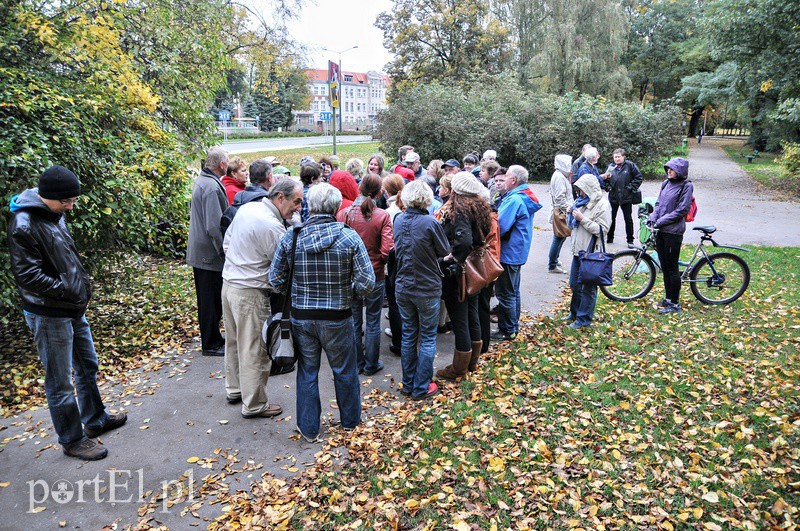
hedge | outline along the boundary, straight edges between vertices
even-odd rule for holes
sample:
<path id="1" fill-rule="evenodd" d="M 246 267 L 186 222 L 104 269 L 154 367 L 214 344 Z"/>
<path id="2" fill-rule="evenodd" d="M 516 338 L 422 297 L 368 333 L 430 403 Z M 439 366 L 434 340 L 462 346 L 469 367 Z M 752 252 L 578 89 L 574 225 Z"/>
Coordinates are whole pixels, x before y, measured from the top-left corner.
<path id="1" fill-rule="evenodd" d="M 385 153 L 395 153 L 399 147 L 406 144 L 413 145 L 424 160 L 460 158 L 472 151 L 496 150 L 502 165 L 521 164 L 527 167 L 533 179 L 547 179 L 552 174 L 554 156 L 560 153 L 579 154 L 583 144 L 590 143 L 600 149 L 602 170 L 612 159 L 612 150 L 621 147 L 625 149 L 629 158 L 641 168 L 660 168 L 682 139 L 681 110 L 671 106 L 643 106 L 633 103 L 612 102 L 602 98 L 572 93 L 562 97 L 527 94 L 510 82 L 477 86 L 465 90 L 455 87 L 432 84 L 417 87 L 397 97 L 390 107 L 379 114 L 378 132 Z M 656 170 L 649 177 L 661 176 Z"/>

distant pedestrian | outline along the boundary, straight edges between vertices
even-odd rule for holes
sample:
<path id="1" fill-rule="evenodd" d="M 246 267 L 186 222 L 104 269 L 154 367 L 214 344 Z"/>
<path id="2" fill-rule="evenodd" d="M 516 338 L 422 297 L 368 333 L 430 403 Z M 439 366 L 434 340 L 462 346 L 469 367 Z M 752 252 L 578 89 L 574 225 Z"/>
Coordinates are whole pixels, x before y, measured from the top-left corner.
<path id="1" fill-rule="evenodd" d="M 698 141 L 698 144 L 701 144 L 703 136 L 705 135 L 705 131 L 704 128 L 701 128 L 698 133 L 697 137 Z"/>
<path id="2" fill-rule="evenodd" d="M 280 292 L 291 292 L 291 321 L 297 357 L 296 402 L 297 429 L 306 441 L 319 442 L 321 406 L 318 381 L 321 351 L 325 351 L 333 374 L 336 399 L 342 427 L 346 430 L 352 430 L 360 423 L 361 413 L 360 386 L 351 305 L 355 296 L 362 297 L 372 292 L 376 280 L 368 252 L 357 233 L 336 220 L 334 216 L 341 203 L 341 193 L 331 185 L 324 183 L 310 187 L 307 199 L 310 217 L 301 227 L 296 227 L 281 239 L 269 272 L 270 283 Z M 294 231 L 299 231 L 295 255 L 290 257 Z M 291 286 L 287 285 L 290 266 L 294 263 L 294 278 Z"/>
<path id="3" fill-rule="evenodd" d="M 44 387 L 50 414 L 63 454 L 86 460 L 98 460 L 107 457 L 108 450 L 98 441 L 93 440 L 103 433 L 122 426 L 128 418 L 122 413 L 110 415 L 106 413 L 97 384 L 98 361 L 89 324 L 84 316 L 91 294 L 90 279 L 84 268 L 64 218 L 65 213 L 73 209 L 81 193 L 81 184 L 75 174 L 63 166 L 53 166 L 40 175 L 37 188 L 26 190 L 11 199 L 10 208 L 13 215 L 8 227 L 8 247 L 12 272 L 21 297 L 25 320 L 33 335 L 38 353 L 45 372 Z"/>

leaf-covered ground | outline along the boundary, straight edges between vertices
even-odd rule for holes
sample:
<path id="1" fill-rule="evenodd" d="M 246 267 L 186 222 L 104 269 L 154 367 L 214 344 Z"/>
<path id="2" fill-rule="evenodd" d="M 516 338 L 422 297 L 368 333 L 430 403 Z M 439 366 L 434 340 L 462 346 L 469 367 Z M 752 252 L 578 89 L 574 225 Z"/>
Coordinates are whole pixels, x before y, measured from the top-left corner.
<path id="1" fill-rule="evenodd" d="M 798 525 L 800 501 L 800 368 L 800 250 L 759 248 L 746 256 L 754 273 L 749 290 L 739 302 L 725 307 L 703 306 L 684 291 L 684 314 L 659 316 L 652 305 L 663 296 L 658 289 L 645 300 L 629 304 L 613 303 L 599 296 L 596 326 L 587 331 L 569 331 L 559 321 L 543 318 L 525 328 L 520 341 L 495 347 L 478 372 L 426 403 L 407 402 L 396 394 L 373 391 L 364 403 L 386 407 L 351 433 L 338 432 L 318 451 L 314 465 L 287 481 L 266 474 L 246 491 L 217 493 L 224 512 L 209 529 L 269 528 L 518 529 L 635 529 L 792 529 Z"/>
<path id="2" fill-rule="evenodd" d="M 133 375 L 135 369 L 153 370 L 162 367 L 166 356 L 185 351 L 182 346 L 198 333 L 191 269 L 179 262 L 159 259 L 143 255 L 131 255 L 125 257 L 93 281 L 93 298 L 87 313 L 100 363 L 99 385 L 124 383 Z M 46 402 L 43 383 L 44 373 L 30 332 L 21 314 L 8 316 L 8 323 L 0 325 L 0 416 L 7 416 L 41 406 Z"/>

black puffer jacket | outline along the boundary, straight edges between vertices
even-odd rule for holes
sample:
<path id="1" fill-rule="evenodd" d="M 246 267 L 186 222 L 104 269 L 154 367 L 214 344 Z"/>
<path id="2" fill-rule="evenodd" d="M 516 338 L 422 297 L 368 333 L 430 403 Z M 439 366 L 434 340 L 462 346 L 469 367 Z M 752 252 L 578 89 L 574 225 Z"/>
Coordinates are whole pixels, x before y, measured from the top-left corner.
<path id="1" fill-rule="evenodd" d="M 78 253 L 62 214 L 52 212 L 41 200 L 36 189 L 30 189 L 11 199 L 11 211 L 14 215 L 9 225 L 9 249 L 11 257 L 11 268 L 22 298 L 23 309 L 35 314 L 56 317 L 81 317 L 85 312 L 91 293 L 89 277 L 81 263 Z"/>

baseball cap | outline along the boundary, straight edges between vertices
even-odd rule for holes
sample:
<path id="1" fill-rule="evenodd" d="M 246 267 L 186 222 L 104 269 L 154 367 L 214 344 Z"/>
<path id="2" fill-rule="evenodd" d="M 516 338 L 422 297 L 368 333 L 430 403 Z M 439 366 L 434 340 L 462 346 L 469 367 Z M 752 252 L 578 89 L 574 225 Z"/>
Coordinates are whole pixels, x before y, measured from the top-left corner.
<path id="1" fill-rule="evenodd" d="M 444 167 L 456 167 L 461 168 L 461 165 L 458 160 L 454 159 L 449 159 L 441 166 Z"/>

